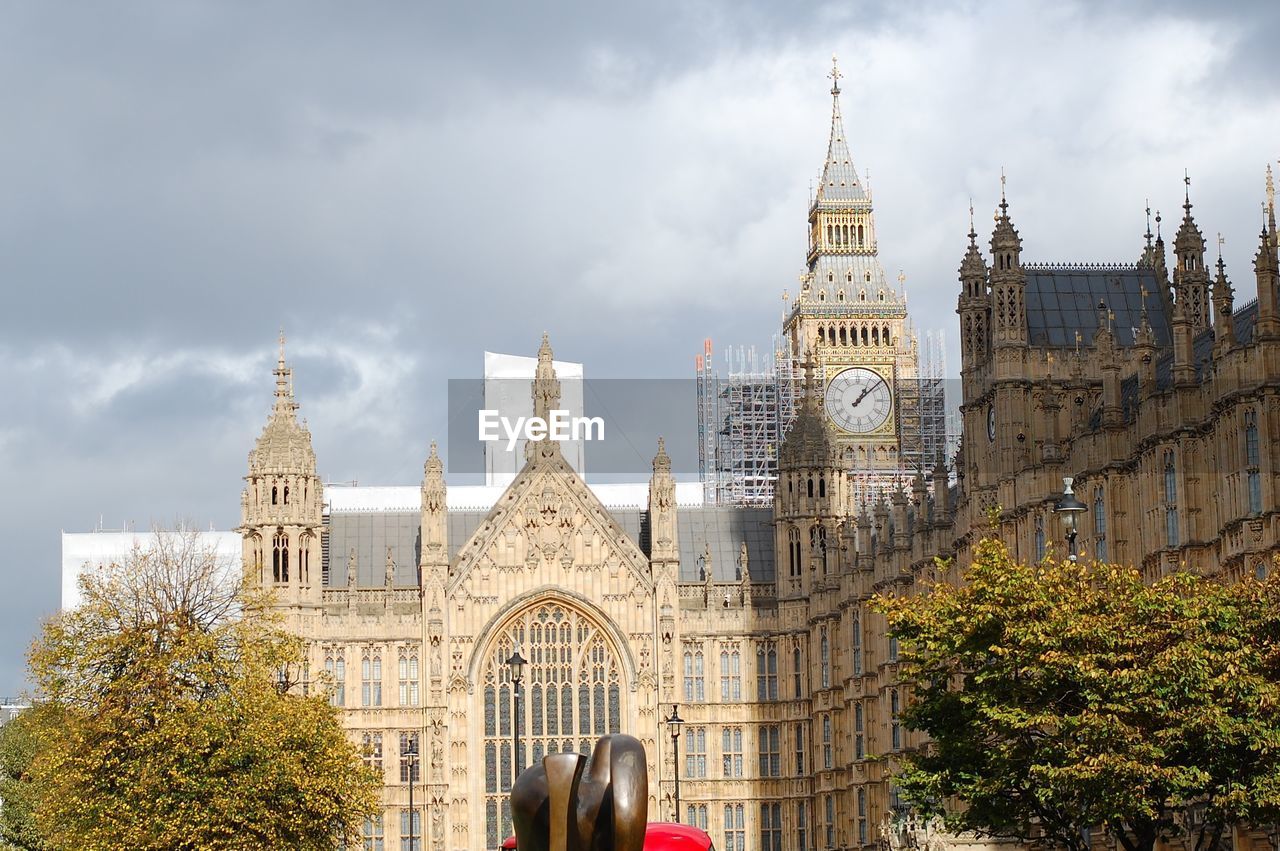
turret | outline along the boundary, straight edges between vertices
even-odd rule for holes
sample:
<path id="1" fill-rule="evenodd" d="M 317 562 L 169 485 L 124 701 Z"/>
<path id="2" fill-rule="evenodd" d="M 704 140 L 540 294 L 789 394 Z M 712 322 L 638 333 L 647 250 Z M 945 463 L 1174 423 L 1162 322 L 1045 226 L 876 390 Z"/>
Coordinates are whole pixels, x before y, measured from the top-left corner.
<path id="1" fill-rule="evenodd" d="M 1021 239 L 1008 214 L 1008 204 L 1003 192 L 990 244 L 993 262 L 990 274 L 991 295 L 992 335 L 995 348 L 1026 347 L 1028 343 L 1028 328 L 1025 304 L 1026 275 L 1020 259 Z"/>
<path id="2" fill-rule="evenodd" d="M 839 453 L 819 401 L 814 376 L 814 365 L 810 354 L 804 365 L 804 393 L 797 415 L 780 448 L 778 458 L 778 478 L 774 496 L 778 551 L 787 554 L 786 563 L 777 573 L 780 593 L 800 593 L 805 591 L 810 577 L 819 581 L 838 572 L 837 523 L 845 498 L 845 478 L 840 469 Z"/>
<path id="3" fill-rule="evenodd" d="M 1254 263 L 1258 296 L 1258 316 L 1255 328 L 1255 340 L 1272 340 L 1280 338 L 1280 313 L 1277 302 L 1277 278 L 1280 265 L 1277 261 L 1276 240 L 1269 227 L 1264 224 Z"/>
<path id="4" fill-rule="evenodd" d="M 990 354 L 991 336 L 990 321 L 991 313 L 987 265 L 977 245 L 971 205 L 970 212 L 969 246 L 959 268 L 959 278 L 961 286 L 957 309 L 960 319 L 962 373 L 966 373 L 988 360 Z"/>
<path id="5" fill-rule="evenodd" d="M 248 458 L 248 472 L 242 498 L 242 520 L 238 530 L 243 537 L 243 565 L 246 580 L 277 591 L 278 602 L 289 604 L 319 601 L 322 584 L 323 487 L 316 471 L 316 461 L 308 428 L 298 422 L 292 384 L 292 370 L 287 366 L 282 332 L 277 367 L 274 405 L 264 428 Z"/>
<path id="6" fill-rule="evenodd" d="M 1216 263 L 1217 272 L 1212 288 L 1214 331 L 1214 345 L 1213 354 L 1215 358 L 1220 357 L 1236 345 L 1233 318 L 1233 306 L 1234 294 L 1233 289 L 1225 273 L 1225 265 L 1220 252 Z"/>
<path id="7" fill-rule="evenodd" d="M 1183 317 L 1193 338 L 1209 326 L 1208 273 L 1204 263 L 1205 241 L 1191 213 L 1192 205 L 1189 199 L 1189 178 L 1187 178 L 1187 192 L 1184 203 L 1184 217 L 1175 238 L 1176 265 L 1173 276 L 1173 282 L 1176 305 L 1181 305 Z"/>

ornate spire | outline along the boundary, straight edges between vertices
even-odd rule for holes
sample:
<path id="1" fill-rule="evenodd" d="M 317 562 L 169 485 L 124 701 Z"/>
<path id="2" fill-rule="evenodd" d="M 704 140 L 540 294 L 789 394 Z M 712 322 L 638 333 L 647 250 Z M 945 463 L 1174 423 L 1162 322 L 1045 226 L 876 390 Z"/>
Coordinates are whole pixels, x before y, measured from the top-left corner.
<path id="1" fill-rule="evenodd" d="M 995 225 L 991 240 L 991 249 L 994 255 L 1001 252 L 1013 252 L 1013 264 L 1018 264 L 1017 255 L 1021 247 L 1021 239 L 1008 214 L 1008 204 L 1006 194 L 1006 178 L 1002 169 L 1001 180 L 1001 199 L 998 210 L 995 216 Z"/>
<path id="2" fill-rule="evenodd" d="M 275 411 L 286 413 L 292 418 L 298 406 L 293 398 L 292 377 L 292 371 L 287 365 L 285 355 L 285 347 L 286 337 L 282 327 L 279 334 L 279 351 L 277 364 L 274 374 L 276 379 L 275 398 Z"/>
<path id="3" fill-rule="evenodd" d="M 561 388 L 553 364 L 553 356 L 548 335 L 544 332 L 537 356 L 537 363 L 532 390 L 535 416 L 549 420 L 551 411 L 559 408 Z"/>
<path id="4" fill-rule="evenodd" d="M 841 77 L 835 57 L 833 57 L 833 66 L 829 76 L 832 81 L 831 93 L 833 98 L 832 116 L 828 152 L 816 198 L 817 202 L 866 200 L 868 196 L 861 184 L 848 147 L 843 126 L 839 100 L 840 90 L 838 82 Z"/>
<path id="5" fill-rule="evenodd" d="M 653 460 L 653 472 L 656 474 L 664 473 L 669 474 L 671 470 L 671 460 L 665 449 L 665 442 L 663 437 L 659 435 L 657 448 L 657 452 Z"/>
<path id="6" fill-rule="evenodd" d="M 1218 233 L 1218 256 L 1216 264 L 1216 275 L 1212 285 L 1212 295 L 1214 315 L 1215 342 L 1214 347 L 1215 354 L 1220 354 L 1235 344 L 1233 316 L 1234 295 L 1233 288 L 1226 275 L 1222 253 L 1223 237 Z"/>
<path id="7" fill-rule="evenodd" d="M 821 410 L 821 402 L 817 393 L 812 350 L 808 350 L 803 364 L 804 374 L 803 401 L 798 410 L 797 415 L 785 437 L 779 452 L 779 469 L 793 469 L 805 467 L 837 467 L 835 446 L 826 417 Z"/>
<path id="8" fill-rule="evenodd" d="M 986 265 L 976 241 L 976 233 L 974 217 L 974 208 L 971 199 L 969 209 L 970 227 L 968 232 L 969 244 L 959 271 L 963 279 L 978 276 L 985 276 Z M 965 291 L 969 295 L 979 295 L 975 292 Z M 985 290 L 985 279 L 982 286 Z"/>
<path id="9" fill-rule="evenodd" d="M 293 471 L 310 474 L 315 473 L 315 458 L 308 430 L 297 422 L 296 413 L 298 406 L 293 396 L 292 371 L 287 364 L 284 350 L 285 338 L 282 330 L 279 340 L 279 354 L 274 373 L 276 381 L 273 408 L 263 431 L 249 457 L 251 472 L 268 469 Z"/>
<path id="10" fill-rule="evenodd" d="M 1266 168 L 1266 200 L 1268 223 L 1269 230 L 1273 237 L 1276 235 L 1277 229 L 1275 210 L 1275 191 L 1272 170 L 1269 162 Z"/>

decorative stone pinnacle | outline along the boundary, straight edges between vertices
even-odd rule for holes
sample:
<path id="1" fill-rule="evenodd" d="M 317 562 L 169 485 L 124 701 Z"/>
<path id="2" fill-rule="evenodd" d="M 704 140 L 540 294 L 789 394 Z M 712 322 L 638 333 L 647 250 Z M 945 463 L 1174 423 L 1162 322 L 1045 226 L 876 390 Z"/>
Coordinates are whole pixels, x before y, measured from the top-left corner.
<path id="1" fill-rule="evenodd" d="M 832 81 L 831 95 L 838 96 L 840 92 L 838 81 L 843 76 L 839 71 L 837 58 L 834 54 L 832 57 L 832 71 L 827 75 Z"/>

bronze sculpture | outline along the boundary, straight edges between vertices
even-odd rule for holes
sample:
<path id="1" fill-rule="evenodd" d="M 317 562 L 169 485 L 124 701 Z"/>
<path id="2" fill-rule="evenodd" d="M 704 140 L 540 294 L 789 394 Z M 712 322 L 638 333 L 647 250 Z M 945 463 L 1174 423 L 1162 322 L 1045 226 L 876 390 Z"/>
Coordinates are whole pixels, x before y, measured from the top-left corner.
<path id="1" fill-rule="evenodd" d="M 634 737 L 614 733 L 599 739 L 590 758 L 578 753 L 563 753 L 544 756 L 541 765 L 534 765 L 522 772 L 515 782 L 511 794 L 511 810 L 518 850 L 523 851 L 642 851 L 647 821 L 647 769 L 643 745 Z"/>

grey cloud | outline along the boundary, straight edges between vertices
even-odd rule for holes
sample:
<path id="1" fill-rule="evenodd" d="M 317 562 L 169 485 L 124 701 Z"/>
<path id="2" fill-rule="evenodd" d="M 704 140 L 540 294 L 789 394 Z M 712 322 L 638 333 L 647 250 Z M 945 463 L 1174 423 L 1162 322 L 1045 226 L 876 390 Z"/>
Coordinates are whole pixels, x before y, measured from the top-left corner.
<path id="1" fill-rule="evenodd" d="M 1144 197 L 1177 218 L 1183 166 L 1192 168 L 1196 211 L 1207 234 L 1224 231 L 1230 275 L 1247 299 L 1262 168 L 1280 134 L 1273 62 L 1259 40 L 1277 29 L 1275 5 L 1115 4 L 558 3 L 219 5 L 215 3 L 8 6 L 0 38 L 0 286 L 0 494 L 0 580 L 14 587 L 0 602 L 0 693 L 21 685 L 21 648 L 56 601 L 57 529 L 186 518 L 233 526 L 246 456 L 270 406 L 276 329 L 286 326 L 298 393 L 326 477 L 370 483 L 416 482 L 429 439 L 446 436 L 445 381 L 478 374 L 483 349 L 531 354 L 546 329 L 560 358 L 585 361 L 589 375 L 688 377 L 704 337 L 770 350 L 781 299 L 803 264 L 806 189 L 826 150 L 828 55 L 841 54 L 846 124 L 858 166 L 872 170 L 883 260 L 891 276 L 904 269 L 918 326 L 950 329 L 970 195 L 985 239 L 1003 165 L 1029 256 L 1041 259 L 1131 259 L 1139 252 Z M 110 382 L 141 361 L 157 371 L 112 393 Z"/>

